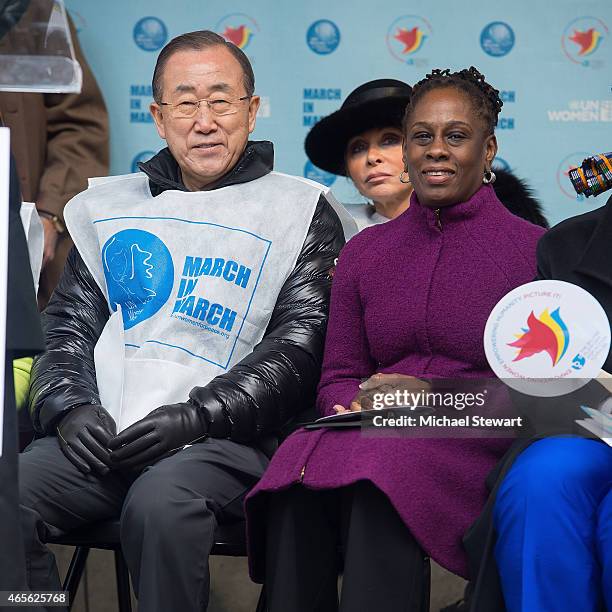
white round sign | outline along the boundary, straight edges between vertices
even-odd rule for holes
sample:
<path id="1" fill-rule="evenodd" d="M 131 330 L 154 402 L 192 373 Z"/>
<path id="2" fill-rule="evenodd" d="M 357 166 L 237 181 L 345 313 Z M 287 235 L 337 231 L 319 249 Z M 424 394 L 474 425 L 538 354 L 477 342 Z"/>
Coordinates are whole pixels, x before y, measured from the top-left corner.
<path id="1" fill-rule="evenodd" d="M 573 284 L 556 280 L 533 281 L 514 289 L 501 299 L 490 314 L 485 327 L 484 338 L 485 353 L 490 366 L 498 377 L 511 387 L 519 391 L 533 396 L 550 397 L 568 393 L 579 388 L 597 376 L 609 353 L 611 337 L 609 321 L 601 305 L 590 293 Z"/>

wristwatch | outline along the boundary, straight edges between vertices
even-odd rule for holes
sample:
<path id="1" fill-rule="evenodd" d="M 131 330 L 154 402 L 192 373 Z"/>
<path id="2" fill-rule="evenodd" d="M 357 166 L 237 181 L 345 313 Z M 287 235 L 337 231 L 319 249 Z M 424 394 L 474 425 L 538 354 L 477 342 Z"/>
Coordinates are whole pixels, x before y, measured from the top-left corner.
<path id="1" fill-rule="evenodd" d="M 52 222 L 54 227 L 58 234 L 62 234 L 66 231 L 66 227 L 59 217 L 59 216 L 46 210 L 38 208 L 37 211 L 40 216 L 48 219 Z"/>

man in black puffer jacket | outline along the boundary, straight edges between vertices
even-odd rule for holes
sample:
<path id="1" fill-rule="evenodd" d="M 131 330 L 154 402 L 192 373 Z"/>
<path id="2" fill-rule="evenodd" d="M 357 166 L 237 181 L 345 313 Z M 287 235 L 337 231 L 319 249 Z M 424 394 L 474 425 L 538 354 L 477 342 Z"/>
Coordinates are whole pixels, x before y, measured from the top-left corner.
<path id="1" fill-rule="evenodd" d="M 344 240 L 341 224 L 322 186 L 272 172 L 273 148 L 268 142 L 247 142 L 260 99 L 253 95 L 253 72 L 244 53 L 212 32 L 196 32 L 175 38 L 161 51 L 153 78 L 154 100 L 151 109 L 159 132 L 169 146 L 140 168 L 145 173 L 94 184 L 68 204 L 67 221 L 75 242 L 63 276 L 43 316 L 47 352 L 34 363 L 30 404 L 35 429 L 42 435 L 21 456 L 21 497 L 30 589 L 47 591 L 60 588 L 54 557 L 44 544 L 46 534 L 64 532 L 101 520 L 121 517 L 121 542 L 141 609 L 148 612 L 201 611 L 207 607 L 209 593 L 208 558 L 217 524 L 243 518 L 242 499 L 264 471 L 280 430 L 313 402 L 320 371 L 333 266 Z M 189 256 L 225 246 L 224 242 L 197 244 L 200 237 L 213 230 L 268 245 L 259 272 L 236 263 L 251 256 L 248 250 L 230 252 L 231 259 Z M 125 363 L 100 356 L 99 348 L 116 319 L 125 337 Z M 246 312 L 220 308 L 219 290 L 229 299 L 252 280 L 256 282 Z M 226 363 L 212 358 L 211 345 L 235 334 L 235 343 Z M 161 262 L 186 262 L 171 268 L 171 283 L 156 278 Z M 193 294 L 196 288 L 217 291 L 218 304 Z M 113 408 L 112 395 L 123 384 L 121 409 Z M 222 219 L 225 208 L 244 212 L 244 218 Z M 179 339 L 172 343 L 159 341 L 167 326 Z M 244 230 L 253 222 L 270 241 Z M 121 230 L 109 236 L 103 232 L 110 221 Z M 130 375 L 132 364 L 145 363 L 138 375 Z M 123 370 L 115 386 L 103 382 Z M 154 331 L 137 342 L 133 338 L 149 329 Z M 269 271 L 287 270 L 276 279 Z M 160 212 L 175 204 L 172 215 Z"/>

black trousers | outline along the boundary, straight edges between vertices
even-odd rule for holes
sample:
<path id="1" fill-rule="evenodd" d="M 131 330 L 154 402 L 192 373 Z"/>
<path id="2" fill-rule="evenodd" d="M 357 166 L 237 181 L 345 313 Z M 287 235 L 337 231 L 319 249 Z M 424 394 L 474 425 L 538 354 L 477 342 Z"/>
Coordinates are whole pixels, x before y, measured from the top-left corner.
<path id="1" fill-rule="evenodd" d="M 47 533 L 60 534 L 92 522 L 121 517 L 121 543 L 141 610 L 148 612 L 201 612 L 207 608 L 209 594 L 208 557 L 214 541 L 216 524 L 243 519 L 243 501 L 246 494 L 263 473 L 268 463 L 267 457 L 258 449 L 225 440 L 207 439 L 157 463 L 140 474 L 126 474 L 111 471 L 107 476 L 83 475 L 64 456 L 54 436 L 33 441 L 20 456 L 20 493 L 22 528 L 25 545 L 28 584 L 32 590 L 55 590 L 61 587 L 54 556 L 44 544 Z"/>
<path id="2" fill-rule="evenodd" d="M 386 496 L 370 483 L 363 481 L 351 486 L 334 490 L 316 491 L 297 485 L 285 491 L 271 495 L 267 528 L 266 569 L 265 580 L 269 612 L 373 612 L 421 611 L 426 557 Z M 338 608 L 337 578 L 341 570 L 343 574 L 341 601 Z"/>

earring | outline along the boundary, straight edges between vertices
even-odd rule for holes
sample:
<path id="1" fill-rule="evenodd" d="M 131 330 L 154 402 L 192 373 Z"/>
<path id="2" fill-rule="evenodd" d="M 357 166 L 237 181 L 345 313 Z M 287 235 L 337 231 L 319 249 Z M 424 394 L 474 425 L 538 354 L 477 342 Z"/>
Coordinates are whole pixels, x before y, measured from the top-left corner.
<path id="1" fill-rule="evenodd" d="M 492 184 L 496 181 L 496 176 L 494 172 L 489 170 L 489 171 L 485 170 L 482 180 L 483 184 Z"/>
<path id="2" fill-rule="evenodd" d="M 406 171 L 402 171 L 399 176 L 399 179 L 401 183 L 406 184 L 410 184 L 411 182 L 409 177 Z"/>

